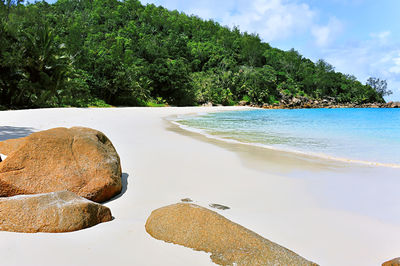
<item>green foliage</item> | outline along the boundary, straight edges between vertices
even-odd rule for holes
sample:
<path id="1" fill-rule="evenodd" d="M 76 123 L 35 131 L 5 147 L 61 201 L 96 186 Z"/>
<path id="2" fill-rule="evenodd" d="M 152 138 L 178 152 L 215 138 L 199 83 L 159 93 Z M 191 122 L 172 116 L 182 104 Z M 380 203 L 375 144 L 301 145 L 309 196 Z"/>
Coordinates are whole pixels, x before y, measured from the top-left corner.
<path id="1" fill-rule="evenodd" d="M 166 105 L 167 104 L 159 103 L 158 103 L 150 101 L 151 102 L 147 102 L 145 106 L 150 107 L 165 107 Z"/>
<path id="2" fill-rule="evenodd" d="M 167 106 L 167 104 L 165 100 L 161 97 L 157 97 L 156 99 L 153 99 L 147 102 L 145 102 L 143 106 L 154 107 L 163 107 Z"/>
<path id="3" fill-rule="evenodd" d="M 206 103 L 210 102 L 216 104 L 230 105 L 234 105 L 235 101 L 234 95 L 231 88 L 235 86 L 235 77 L 231 71 L 222 71 L 214 72 L 211 71 L 207 72 L 197 72 L 192 75 L 192 84 L 193 90 L 197 92 L 196 97 L 196 102 L 201 103 Z"/>
<path id="4" fill-rule="evenodd" d="M 215 104 L 232 105 L 242 100 L 255 104 L 276 103 L 283 97 L 298 97 L 318 98 L 333 97 L 339 102 L 363 102 L 383 101 L 383 97 L 389 93 L 384 82 L 372 78 L 365 86 L 351 76 L 336 72 L 333 67 L 321 59 L 316 63 L 303 57 L 296 50 L 283 51 L 261 41 L 258 35 L 240 32 L 237 27 L 230 29 L 210 20 L 206 21 L 199 18 L 152 5 L 143 6 L 138 0 L 60 0 L 52 5 L 45 2 L 23 5 L 20 1 L 2 0 L 0 4 L 0 106 L 21 108 L 30 107 L 75 106 L 135 106 L 196 105 L 211 102 Z"/>
<path id="5" fill-rule="evenodd" d="M 244 95 L 241 100 L 241 101 L 250 102 L 251 100 L 249 96 L 248 95 Z"/>
<path id="6" fill-rule="evenodd" d="M 88 99 L 84 105 L 81 105 L 81 107 L 112 107 L 112 106 L 104 102 L 104 100 L 98 99 L 89 99 L 89 101 Z"/>

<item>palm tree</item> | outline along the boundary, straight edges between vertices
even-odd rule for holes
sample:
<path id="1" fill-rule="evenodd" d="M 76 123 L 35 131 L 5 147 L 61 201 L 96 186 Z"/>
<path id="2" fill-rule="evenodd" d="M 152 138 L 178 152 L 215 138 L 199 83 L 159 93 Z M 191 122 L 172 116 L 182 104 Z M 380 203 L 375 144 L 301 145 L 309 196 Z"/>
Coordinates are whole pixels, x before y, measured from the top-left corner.
<path id="1" fill-rule="evenodd" d="M 66 92 L 67 88 L 66 83 L 68 80 L 67 74 L 71 68 L 71 61 L 70 57 L 65 55 L 65 49 L 64 45 L 56 46 L 52 32 L 47 25 L 37 27 L 35 33 L 25 32 L 23 34 L 25 40 L 24 53 L 25 62 L 24 66 L 26 81 L 18 97 L 18 101 L 24 98 L 29 101 L 34 105 L 40 106 L 51 105 L 49 106 L 61 104 L 61 95 Z"/>

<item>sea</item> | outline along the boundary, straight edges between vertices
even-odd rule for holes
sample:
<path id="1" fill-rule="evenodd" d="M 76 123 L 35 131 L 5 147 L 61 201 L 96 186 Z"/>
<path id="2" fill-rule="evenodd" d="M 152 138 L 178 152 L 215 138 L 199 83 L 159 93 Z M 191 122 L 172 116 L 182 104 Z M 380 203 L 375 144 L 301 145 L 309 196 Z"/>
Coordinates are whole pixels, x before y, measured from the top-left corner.
<path id="1" fill-rule="evenodd" d="M 351 162 L 358 164 L 369 164 L 387 167 L 400 168 L 400 109 L 372 108 L 343 108 L 341 109 L 280 109 L 276 110 L 262 109 L 208 113 L 179 117 L 176 121 L 182 128 L 200 133 L 208 137 L 230 142 L 235 142 L 264 147 L 268 149 L 297 153 L 332 160 Z"/>

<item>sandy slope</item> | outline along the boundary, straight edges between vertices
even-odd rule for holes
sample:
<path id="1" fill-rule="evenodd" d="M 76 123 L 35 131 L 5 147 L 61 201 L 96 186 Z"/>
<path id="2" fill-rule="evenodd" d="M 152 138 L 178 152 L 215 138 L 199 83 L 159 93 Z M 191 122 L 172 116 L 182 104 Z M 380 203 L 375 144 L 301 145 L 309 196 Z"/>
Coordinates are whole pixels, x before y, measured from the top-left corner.
<path id="1" fill-rule="evenodd" d="M 219 211 L 224 216 L 294 251 L 308 259 L 324 265 L 377 265 L 386 260 L 400 255 L 400 218 L 390 213 L 400 213 L 398 194 L 389 195 L 398 183 L 396 179 L 399 172 L 365 167 L 356 167 L 316 161 L 240 145 L 226 144 L 183 131 L 162 118 L 172 115 L 231 109 L 222 108 L 120 108 L 98 109 L 47 109 L 0 112 L 0 140 L 25 135 L 30 132 L 61 126 L 85 126 L 100 130 L 110 138 L 120 155 L 127 189 L 120 197 L 105 204 L 112 209 L 114 220 L 83 231 L 61 234 L 24 234 L 0 232 L 0 249 L 1 265 L 207 265 L 212 264 L 208 254 L 153 239 L 144 230 L 145 221 L 153 209 L 177 202 L 188 197 L 198 204 L 205 206 L 213 202 L 229 206 L 231 210 Z M 378 195 L 383 195 L 379 200 L 375 200 Z"/>

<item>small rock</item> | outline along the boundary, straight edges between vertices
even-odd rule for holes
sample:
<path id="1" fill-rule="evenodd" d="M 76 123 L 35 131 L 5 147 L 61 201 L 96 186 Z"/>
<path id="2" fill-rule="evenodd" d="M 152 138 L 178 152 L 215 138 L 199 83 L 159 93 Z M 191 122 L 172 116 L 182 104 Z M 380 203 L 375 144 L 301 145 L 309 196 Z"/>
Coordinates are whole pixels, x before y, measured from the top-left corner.
<path id="1" fill-rule="evenodd" d="M 189 198 L 185 198 L 180 200 L 183 202 L 192 202 L 194 201 Z"/>
<path id="2" fill-rule="evenodd" d="M 209 206 L 213 208 L 219 209 L 221 210 L 225 210 L 230 209 L 230 207 L 218 204 L 210 204 Z"/>
<path id="3" fill-rule="evenodd" d="M 0 231 L 6 231 L 31 233 L 42 232 L 49 232 L 54 233 L 75 231 L 90 227 L 100 223 L 110 221 L 112 218 L 110 209 L 97 203 L 88 200 L 68 191 L 61 191 L 44 194 L 30 195 L 22 195 L 0 199 Z"/>
<path id="4" fill-rule="evenodd" d="M 293 98 L 292 101 L 293 104 L 295 105 L 299 105 L 301 103 L 301 99 L 297 98 Z"/>

